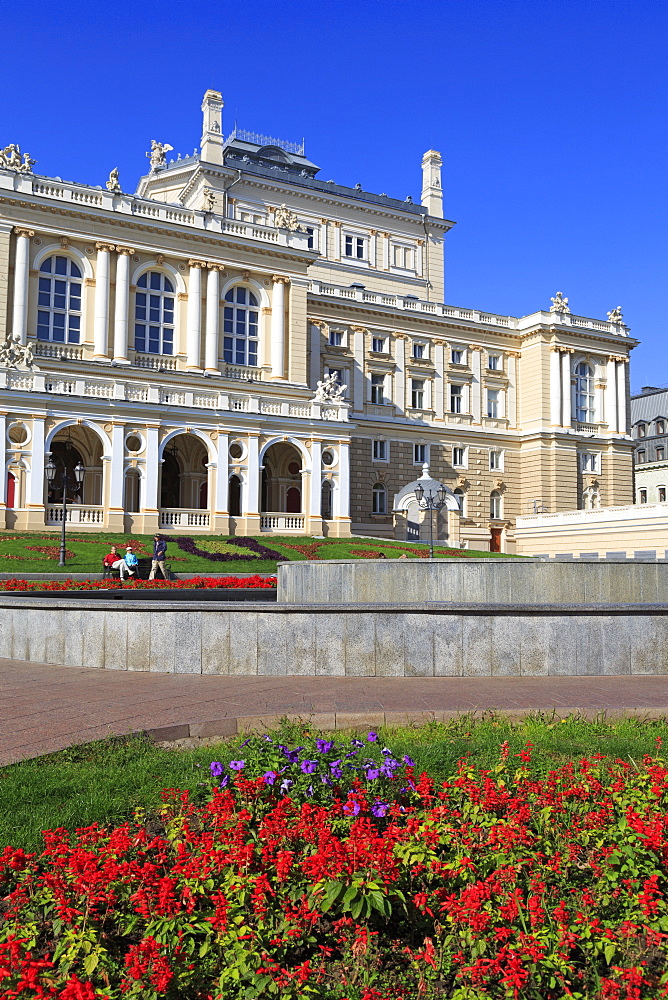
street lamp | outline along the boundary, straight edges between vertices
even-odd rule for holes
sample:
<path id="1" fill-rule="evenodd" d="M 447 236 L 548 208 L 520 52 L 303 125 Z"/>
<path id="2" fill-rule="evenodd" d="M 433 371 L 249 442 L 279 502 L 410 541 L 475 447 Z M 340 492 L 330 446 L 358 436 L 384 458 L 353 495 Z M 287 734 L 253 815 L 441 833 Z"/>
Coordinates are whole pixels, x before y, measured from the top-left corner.
<path id="1" fill-rule="evenodd" d="M 430 490 L 427 494 L 421 485 L 417 485 L 414 491 L 416 500 L 419 507 L 423 510 L 429 510 L 430 514 L 429 520 L 430 528 L 430 558 L 434 558 L 433 533 L 433 512 L 441 510 L 447 503 L 445 487 L 441 484 L 436 491 Z M 428 465 L 423 466 L 423 479 L 428 478 Z"/>
<path id="2" fill-rule="evenodd" d="M 51 456 L 45 467 L 45 475 L 48 483 L 52 488 L 62 486 L 62 532 L 60 550 L 59 566 L 66 567 L 66 530 L 67 508 L 67 491 L 69 487 L 75 492 L 79 492 L 85 477 L 85 470 L 80 460 L 74 468 L 74 482 L 70 477 L 65 465 L 60 475 L 60 483 L 56 483 L 57 468 Z"/>

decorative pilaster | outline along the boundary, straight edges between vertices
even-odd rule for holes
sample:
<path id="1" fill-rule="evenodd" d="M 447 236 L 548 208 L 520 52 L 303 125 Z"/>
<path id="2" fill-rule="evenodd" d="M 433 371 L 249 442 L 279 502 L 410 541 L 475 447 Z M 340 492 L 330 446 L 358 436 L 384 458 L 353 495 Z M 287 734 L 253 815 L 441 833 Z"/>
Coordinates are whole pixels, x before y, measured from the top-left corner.
<path id="1" fill-rule="evenodd" d="M 562 425 L 567 428 L 572 427 L 572 388 L 571 375 L 570 350 L 563 350 L 561 354 L 562 412 Z"/>
<path id="2" fill-rule="evenodd" d="M 554 346 L 551 348 L 550 361 L 550 383 L 549 387 L 550 403 L 550 422 L 553 427 L 561 426 L 562 422 L 561 416 L 562 406 L 561 361 L 561 353 L 559 347 Z"/>
<path id="3" fill-rule="evenodd" d="M 6 470 L 6 415 L 4 412 L 0 414 L 0 474 L 2 478 L 0 481 L 0 511 L 2 511 L 2 516 L 1 526 L 5 527 L 4 511 L 7 503 L 7 484 L 8 474 Z"/>
<path id="4" fill-rule="evenodd" d="M 628 434 L 627 417 L 626 364 L 629 362 L 627 357 L 617 361 L 617 423 L 618 433 L 623 434 Z"/>
<path id="5" fill-rule="evenodd" d="M 115 246 L 103 243 L 96 243 L 97 256 L 94 313 L 94 359 L 108 359 L 109 302 L 110 254 L 115 250 Z"/>
<path id="6" fill-rule="evenodd" d="M 219 317 L 220 313 L 219 290 L 219 267 L 215 265 L 209 265 L 207 276 L 206 307 L 205 363 L 205 372 L 214 375 L 219 375 L 218 363 L 219 349 Z"/>
<path id="7" fill-rule="evenodd" d="M 350 446 L 349 441 L 338 441 L 339 461 L 338 466 L 339 472 L 338 477 L 337 488 L 334 495 L 334 517 L 338 520 L 350 521 L 350 485 L 349 454 Z"/>
<path id="8" fill-rule="evenodd" d="M 334 246 L 333 259 L 341 261 L 342 251 L 341 228 L 343 224 L 339 221 L 333 221 L 334 231 Z"/>
<path id="9" fill-rule="evenodd" d="M 30 239 L 34 236 L 34 230 L 16 227 L 14 231 L 16 235 L 16 243 L 13 310 L 12 333 L 20 335 L 20 341 L 22 345 L 26 344 L 27 338 L 28 295 Z"/>
<path id="10" fill-rule="evenodd" d="M 113 360 L 116 365 L 126 365 L 130 363 L 127 357 L 128 349 L 129 303 L 129 281 L 130 257 L 134 251 L 128 247 L 116 246 L 118 254 L 116 268 L 115 306 L 114 313 L 114 349 Z"/>
<path id="11" fill-rule="evenodd" d="M 517 361 L 520 356 L 518 352 L 512 351 L 506 352 L 507 362 L 508 383 L 507 398 L 507 415 L 511 426 L 517 426 L 519 421 L 519 417 L 517 405 Z"/>
<path id="12" fill-rule="evenodd" d="M 445 345 L 445 341 L 441 340 L 434 340 L 434 358 L 435 372 L 433 398 L 433 407 L 435 411 L 435 419 L 440 420 L 444 420 L 444 379 L 445 357 L 444 351 Z"/>
<path id="13" fill-rule="evenodd" d="M 229 527 L 229 475 L 229 434 L 225 432 L 218 432 L 217 447 L 217 468 L 215 508 L 216 529 L 218 527 L 222 518 L 226 519 L 225 524 Z"/>
<path id="14" fill-rule="evenodd" d="M 28 486 L 28 496 L 27 507 L 42 510 L 41 519 L 34 520 L 29 516 L 29 526 L 43 525 L 44 521 L 43 511 L 44 505 L 45 479 L 44 471 L 45 465 L 45 420 L 43 416 L 34 416 L 32 424 L 31 457 L 31 463 Z"/>
<path id="15" fill-rule="evenodd" d="M 405 346 L 407 338 L 406 334 L 399 332 L 393 332 L 394 342 L 395 369 L 394 388 L 394 403 L 400 413 L 404 413 L 406 405 L 406 369 Z"/>
<path id="16" fill-rule="evenodd" d="M 363 327 L 355 326 L 351 328 L 354 339 L 354 349 L 352 399 L 353 410 L 359 412 L 363 412 L 364 408 L 365 395 L 364 388 L 364 350 L 366 329 Z"/>
<path id="17" fill-rule="evenodd" d="M 246 488 L 242 490 L 242 514 L 246 521 L 246 531 L 255 526 L 259 527 L 259 488 L 260 480 L 259 457 L 259 438 L 255 435 L 249 435 L 248 440 L 247 471 L 247 479 Z"/>
<path id="18" fill-rule="evenodd" d="M 189 281 L 187 311 L 186 357 L 186 370 L 201 371 L 201 302 L 202 298 L 201 279 L 201 271 L 207 266 L 205 262 L 194 260 L 189 260 Z"/>
<path id="19" fill-rule="evenodd" d="M 322 529 L 321 518 L 321 493 L 322 463 L 321 459 L 322 449 L 321 439 L 311 439 L 311 464 L 310 481 L 309 514 L 311 521 L 310 530 L 319 525 L 319 534 Z"/>
<path id="20" fill-rule="evenodd" d="M 155 517 L 156 529 L 158 524 L 160 466 L 159 457 L 159 425 L 148 425 L 146 429 L 146 450 L 145 485 L 142 491 L 142 514 Z"/>
<path id="21" fill-rule="evenodd" d="M 471 367 L 473 376 L 472 378 L 470 391 L 471 395 L 470 404 L 473 423 L 480 424 L 482 419 L 481 360 L 482 347 L 479 345 L 469 345 L 469 349 L 471 356 Z"/>
<path id="22" fill-rule="evenodd" d="M 271 322 L 271 362 L 272 370 L 271 375 L 272 379 L 285 379 L 285 286 L 290 283 L 290 278 L 279 275 L 272 275 L 273 287 Z"/>
<path id="23" fill-rule="evenodd" d="M 617 359 L 614 357 L 609 357 L 606 364 L 606 377 L 604 418 L 608 426 L 608 434 L 614 434 L 618 432 L 617 407 Z"/>
<path id="24" fill-rule="evenodd" d="M 310 340 L 309 383 L 310 387 L 315 391 L 317 383 L 320 379 L 321 365 L 321 339 L 326 327 L 325 323 L 321 321 L 309 319 L 310 333 Z"/>

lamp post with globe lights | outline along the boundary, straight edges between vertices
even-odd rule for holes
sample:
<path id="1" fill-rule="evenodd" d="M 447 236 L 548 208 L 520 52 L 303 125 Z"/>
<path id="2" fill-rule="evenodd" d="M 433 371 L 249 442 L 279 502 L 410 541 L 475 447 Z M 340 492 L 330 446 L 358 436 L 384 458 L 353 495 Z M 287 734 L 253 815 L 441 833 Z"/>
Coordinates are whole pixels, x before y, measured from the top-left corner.
<path id="1" fill-rule="evenodd" d="M 420 485 L 416 486 L 414 491 L 416 500 L 420 509 L 429 511 L 430 539 L 430 558 L 434 558 L 433 527 L 433 512 L 442 510 L 447 504 L 447 495 L 445 487 L 441 484 L 437 490 L 426 492 L 424 488 Z M 425 469 L 428 474 L 428 469 L 425 464 Z"/>
<path id="2" fill-rule="evenodd" d="M 67 510 L 67 494 L 68 488 L 76 493 L 80 492 L 85 476 L 85 470 L 80 460 L 73 469 L 74 479 L 71 478 L 65 465 L 60 473 L 60 478 L 58 482 L 58 468 L 51 456 L 45 467 L 45 475 L 50 488 L 62 488 L 62 530 L 59 562 L 59 566 L 66 567 L 66 532 Z"/>

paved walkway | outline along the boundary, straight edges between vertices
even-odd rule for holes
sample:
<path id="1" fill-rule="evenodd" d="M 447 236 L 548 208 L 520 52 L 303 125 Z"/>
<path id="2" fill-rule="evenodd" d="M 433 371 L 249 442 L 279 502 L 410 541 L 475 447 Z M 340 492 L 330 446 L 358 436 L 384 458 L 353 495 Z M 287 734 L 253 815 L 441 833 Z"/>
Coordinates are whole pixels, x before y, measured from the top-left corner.
<path id="1" fill-rule="evenodd" d="M 146 731 L 159 740 L 174 740 L 192 736 L 228 736 L 247 728 L 262 728 L 283 715 L 311 716 L 318 727 L 328 729 L 450 718 L 463 711 L 493 709 L 519 714 L 538 709 L 565 714 L 575 710 L 591 716 L 601 712 L 616 715 L 631 713 L 649 716 L 668 716 L 668 676 L 442 678 L 370 678 L 201 676 L 112 671 L 47 665 L 0 659 L 0 764 L 6 764 L 112 735 Z"/>

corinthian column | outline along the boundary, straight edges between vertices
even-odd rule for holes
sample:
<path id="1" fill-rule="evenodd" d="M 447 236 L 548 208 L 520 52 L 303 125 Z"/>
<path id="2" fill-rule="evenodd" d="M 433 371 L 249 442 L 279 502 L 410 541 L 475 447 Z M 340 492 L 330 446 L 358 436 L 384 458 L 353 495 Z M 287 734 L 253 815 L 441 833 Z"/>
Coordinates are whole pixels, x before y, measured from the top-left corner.
<path id="1" fill-rule="evenodd" d="M 189 280 L 187 314 L 187 352 L 186 369 L 200 370 L 201 362 L 200 356 L 201 344 L 201 269 L 207 267 L 203 261 L 189 260 L 190 269 Z"/>
<path id="2" fill-rule="evenodd" d="M 289 278 L 277 275 L 272 275 L 273 285 L 271 327 L 271 353 L 272 379 L 283 379 L 285 364 L 285 285 L 289 283 Z"/>
<path id="3" fill-rule="evenodd" d="M 110 253 L 115 250 L 114 246 L 102 243 L 96 243 L 97 252 L 94 315 L 94 358 L 108 358 L 109 296 Z"/>
<path id="4" fill-rule="evenodd" d="M 20 342 L 25 346 L 27 338 L 27 314 L 29 271 L 29 258 L 30 238 L 35 235 L 33 230 L 17 227 L 15 231 L 16 237 L 16 246 L 14 284 L 13 319 L 12 333 L 20 335 Z"/>
<path id="5" fill-rule="evenodd" d="M 220 311 L 219 292 L 219 267 L 210 265 L 207 276 L 206 305 L 205 367 L 205 371 L 210 374 L 220 374 L 218 369 L 219 341 L 219 315 Z"/>
<path id="6" fill-rule="evenodd" d="M 129 305 L 129 261 L 133 250 L 119 246 L 117 248 L 118 254 L 116 272 L 114 335 L 114 354 L 113 358 L 115 363 L 125 365 L 130 363 L 127 357 L 128 343 Z"/>

